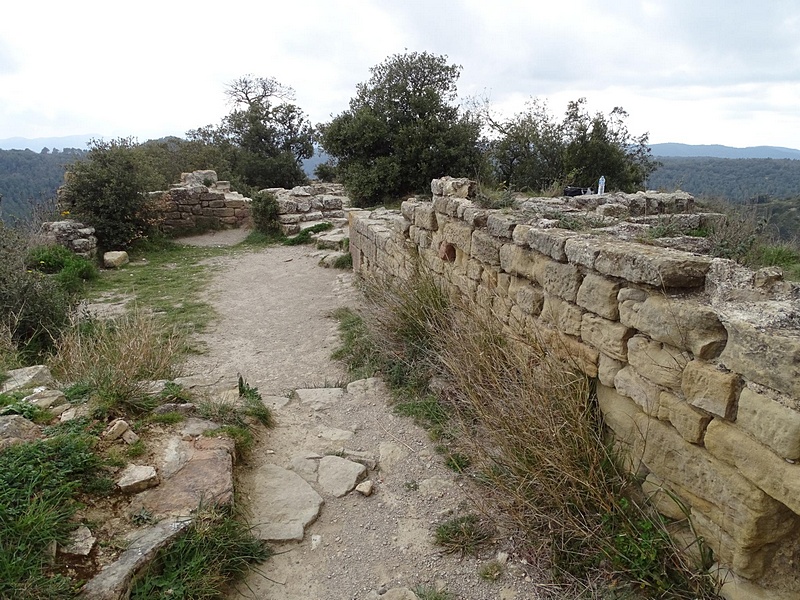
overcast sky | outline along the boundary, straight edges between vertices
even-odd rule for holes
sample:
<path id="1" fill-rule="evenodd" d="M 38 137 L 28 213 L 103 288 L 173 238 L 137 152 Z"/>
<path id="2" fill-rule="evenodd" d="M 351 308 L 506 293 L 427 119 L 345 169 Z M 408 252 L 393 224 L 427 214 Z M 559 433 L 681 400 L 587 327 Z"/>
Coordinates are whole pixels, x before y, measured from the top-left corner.
<path id="1" fill-rule="evenodd" d="M 458 84 L 460 96 L 485 95 L 506 114 L 518 111 L 531 96 L 546 99 L 553 113 L 563 114 L 567 101 L 586 96 L 591 113 L 622 106 L 628 113 L 631 134 L 650 133 L 650 143 L 673 142 L 738 146 L 773 145 L 800 149 L 800 2 L 793 0 L 357 0 L 230 0 L 206 4 L 181 0 L 140 0 L 126 3 L 88 0 L 27 0 L 4 5 L 0 30 L 0 138 L 94 134 L 106 137 L 133 136 L 141 140 L 168 135 L 183 136 L 187 130 L 218 122 L 229 111 L 223 91 L 226 83 L 244 74 L 275 78 L 296 90 L 296 102 L 316 125 L 345 109 L 358 83 L 369 79 L 369 68 L 404 50 L 444 54 L 464 68 Z"/>

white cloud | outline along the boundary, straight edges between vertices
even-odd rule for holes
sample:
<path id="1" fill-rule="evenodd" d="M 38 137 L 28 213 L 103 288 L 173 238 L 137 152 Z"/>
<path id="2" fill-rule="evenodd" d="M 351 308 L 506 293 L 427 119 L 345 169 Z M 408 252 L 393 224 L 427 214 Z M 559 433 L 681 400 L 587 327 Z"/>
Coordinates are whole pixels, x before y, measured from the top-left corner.
<path id="1" fill-rule="evenodd" d="M 345 109 L 357 83 L 368 79 L 370 67 L 405 49 L 443 54 L 464 67 L 458 88 L 463 96 L 487 92 L 503 111 L 519 110 L 530 96 L 548 97 L 552 111 L 560 115 L 569 100 L 587 96 L 590 109 L 606 112 L 619 104 L 629 112 L 632 132 L 651 131 L 651 141 L 800 147 L 800 114 L 796 105 L 800 83 L 800 7 L 792 0 L 755 3 L 748 0 L 562 0 L 554 4 L 514 0 L 411 0 L 252 2 L 233 0 L 206 10 L 186 0 L 144 0 L 127 6 L 92 0 L 18 2 L 3 12 L 6 26 L 0 34 L 0 137 L 64 135 L 94 131 L 109 135 L 134 135 L 141 139 L 172 134 L 218 121 L 228 111 L 223 93 L 225 83 L 241 75 L 272 76 L 297 90 L 297 102 L 316 124 Z"/>

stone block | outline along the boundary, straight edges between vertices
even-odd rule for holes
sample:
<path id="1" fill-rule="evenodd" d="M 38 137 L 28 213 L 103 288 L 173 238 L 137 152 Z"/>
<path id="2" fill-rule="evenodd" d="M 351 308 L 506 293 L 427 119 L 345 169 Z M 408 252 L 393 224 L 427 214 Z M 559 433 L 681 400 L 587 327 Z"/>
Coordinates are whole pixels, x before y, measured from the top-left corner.
<path id="1" fill-rule="evenodd" d="M 129 257 L 126 251 L 112 251 L 103 253 L 103 263 L 106 268 L 118 268 L 129 262 Z"/>
<path id="2" fill-rule="evenodd" d="M 528 245 L 533 249 L 559 262 L 567 262 L 567 256 L 565 252 L 565 245 L 566 241 L 579 235 L 573 231 L 558 229 L 543 229 L 533 228 L 529 230 L 527 238 Z"/>
<path id="3" fill-rule="evenodd" d="M 706 449 L 715 457 L 734 467 L 745 477 L 777 501 L 785 505 L 797 515 L 800 515 L 800 465 L 789 463 L 752 437 L 734 425 L 719 419 L 714 419 L 708 426 L 704 440 Z"/>
<path id="4" fill-rule="evenodd" d="M 509 293 L 512 299 L 521 310 L 528 315 L 537 316 L 542 312 L 544 301 L 544 293 L 542 289 L 532 284 L 527 280 L 522 278 L 514 278 L 514 285 L 509 287 Z"/>
<path id="5" fill-rule="evenodd" d="M 599 359 L 599 352 L 575 338 L 552 329 L 542 324 L 537 324 L 529 328 L 539 341 L 557 358 L 569 366 L 578 369 L 588 377 L 593 378 L 597 376 L 597 367 Z"/>
<path id="6" fill-rule="evenodd" d="M 486 230 L 490 235 L 510 240 L 512 238 L 513 232 L 517 224 L 517 220 L 514 216 L 502 213 L 492 212 L 488 214 Z"/>
<path id="7" fill-rule="evenodd" d="M 448 222 L 443 226 L 442 233 L 443 241 L 453 244 L 460 250 L 465 253 L 470 254 L 471 250 L 471 244 L 473 229 L 468 226 L 458 222 Z"/>
<path id="8" fill-rule="evenodd" d="M 541 278 L 540 283 L 546 292 L 559 297 L 570 302 L 575 302 L 582 280 L 582 275 L 576 266 L 569 264 L 565 264 L 552 261 L 547 261 L 539 267 L 539 273 Z"/>
<path id="9" fill-rule="evenodd" d="M 745 387 L 739 397 L 736 424 L 762 443 L 771 448 L 774 452 L 787 459 L 796 460 L 800 459 L 800 412 L 782 405 L 765 395 L 757 393 Z"/>
<path id="10" fill-rule="evenodd" d="M 430 231 L 434 231 L 438 229 L 436 213 L 431 203 L 421 203 L 414 208 L 414 225 Z"/>
<path id="11" fill-rule="evenodd" d="M 601 352 L 599 357 L 598 370 L 598 378 L 601 384 L 608 387 L 613 387 L 614 383 L 614 379 L 616 375 L 621 369 L 625 367 L 626 363 L 608 356 Z"/>
<path id="12" fill-rule="evenodd" d="M 620 288 L 620 284 L 601 276 L 589 272 L 584 278 L 577 293 L 576 303 L 582 307 L 609 320 L 616 321 L 619 317 L 619 309 L 617 297 Z"/>
<path id="13" fill-rule="evenodd" d="M 690 350 L 696 357 L 706 359 L 714 358 L 719 355 L 725 345 L 728 335 L 717 315 L 712 309 L 695 302 L 669 298 L 659 295 L 649 295 L 642 301 L 635 299 L 643 296 L 643 291 L 626 288 L 620 291 L 619 297 L 620 323 L 636 329 L 653 339 L 673 346 L 682 350 Z"/>
<path id="14" fill-rule="evenodd" d="M 544 322 L 552 324 L 559 331 L 571 336 L 581 336 L 581 324 L 582 310 L 578 307 L 555 296 L 545 294 L 541 315 Z"/>
<path id="15" fill-rule="evenodd" d="M 620 394 L 612 387 L 601 384 L 597 386 L 598 403 L 603 416 L 604 424 L 609 427 L 614 434 L 615 438 L 634 449 L 640 447 L 646 439 L 648 420 L 647 416 L 633 400 Z"/>
<path id="16" fill-rule="evenodd" d="M 235 215 L 235 212 L 233 208 L 213 208 L 213 216 L 222 217 L 231 217 Z"/>
<path id="17" fill-rule="evenodd" d="M 759 317 L 756 313 L 751 316 L 740 316 L 722 315 L 729 340 L 720 359 L 728 368 L 741 374 L 747 379 L 796 397 L 800 397 L 800 337 L 794 332 L 777 331 L 762 327 L 751 321 Z"/>
<path id="18" fill-rule="evenodd" d="M 628 340 L 635 331 L 617 322 L 608 320 L 590 313 L 583 313 L 580 336 L 583 341 L 599 350 L 601 354 L 620 361 L 625 361 L 627 356 L 627 346 Z"/>
<path id="19" fill-rule="evenodd" d="M 614 386 L 619 393 L 629 397 L 641 407 L 647 415 L 655 417 L 658 415 L 661 390 L 657 386 L 640 376 L 636 370 L 630 366 L 626 366 L 617 373 L 614 379 Z"/>
<path id="20" fill-rule="evenodd" d="M 596 260 L 600 253 L 601 249 L 608 245 L 617 243 L 586 235 L 581 235 L 570 238 L 566 241 L 565 248 L 567 259 L 570 263 L 584 266 L 589 269 L 593 269 Z"/>
<path id="21" fill-rule="evenodd" d="M 402 202 L 400 208 L 401 214 L 404 218 L 410 222 L 414 222 L 414 212 L 416 208 L 421 202 L 411 199 Z M 434 197 L 434 204 L 438 200 Z"/>
<path id="22" fill-rule="evenodd" d="M 689 288 L 703 286 L 705 279 L 705 275 L 711 264 L 711 258 L 699 256 L 680 251 L 626 242 L 616 242 L 603 245 L 594 262 L 594 269 L 603 274 L 622 278 L 635 283 L 642 283 L 662 288 Z"/>
<path id="23" fill-rule="evenodd" d="M 664 391 L 660 393 L 659 401 L 658 418 L 670 422 L 685 440 L 694 444 L 701 444 L 708 423 L 713 419 L 711 415 L 690 405 L 684 400 L 668 392 Z"/>
<path id="24" fill-rule="evenodd" d="M 468 226 L 477 227 L 482 227 L 486 226 L 488 219 L 488 213 L 487 211 L 471 204 L 465 205 L 461 205 L 459 208 L 459 216 Z"/>
<path id="25" fill-rule="evenodd" d="M 642 491 L 647 499 L 660 514 L 670 519 L 676 520 L 682 520 L 688 518 L 690 510 L 688 506 L 654 474 L 650 473 L 642 484 Z"/>
<path id="26" fill-rule="evenodd" d="M 715 365 L 701 361 L 695 360 L 687 364 L 683 372 L 681 388 L 684 396 L 691 405 L 702 409 L 708 412 L 730 420 L 736 420 L 736 400 L 740 383 L 738 375 L 722 370 Z"/>
<path id="27" fill-rule="evenodd" d="M 534 280 L 537 267 L 539 262 L 535 253 L 522 247 L 511 243 L 501 245 L 500 252 L 500 265 L 503 271 L 514 275 L 518 275 L 526 278 L 530 280 Z"/>
<path id="28" fill-rule="evenodd" d="M 676 391 L 680 391 L 683 370 L 689 360 L 687 354 L 667 344 L 651 340 L 641 335 L 637 335 L 627 340 L 627 359 L 631 366 L 635 367 L 638 373 L 650 381 L 660 386 Z"/>
<path id="29" fill-rule="evenodd" d="M 512 233 L 512 241 L 516 244 L 523 247 L 528 247 L 528 235 L 533 226 L 521 224 L 517 224 Z"/>
<path id="30" fill-rule="evenodd" d="M 502 244 L 500 240 L 491 236 L 487 233 L 481 230 L 477 230 L 472 233 L 470 256 L 490 265 L 500 265 L 499 251 Z"/>

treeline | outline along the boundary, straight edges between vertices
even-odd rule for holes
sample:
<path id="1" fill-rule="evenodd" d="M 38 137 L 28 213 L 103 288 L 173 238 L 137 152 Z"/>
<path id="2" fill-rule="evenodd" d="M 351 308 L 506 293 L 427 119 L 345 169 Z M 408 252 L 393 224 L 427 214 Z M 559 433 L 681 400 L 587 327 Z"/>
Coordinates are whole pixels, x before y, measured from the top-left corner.
<path id="1" fill-rule="evenodd" d="M 0 150 L 0 220 L 9 221 L 24 217 L 29 214 L 33 206 L 55 196 L 57 188 L 63 184 L 66 165 L 82 159 L 86 156 L 87 150 L 68 148 L 61 151 L 44 149 L 39 153 L 28 150 Z"/>
<path id="2" fill-rule="evenodd" d="M 800 198 L 800 160 L 782 159 L 728 159 L 704 157 L 659 157 L 660 166 L 646 179 L 648 189 L 683 190 L 697 196 L 723 198 L 733 202 L 764 202 L 775 199 Z"/>

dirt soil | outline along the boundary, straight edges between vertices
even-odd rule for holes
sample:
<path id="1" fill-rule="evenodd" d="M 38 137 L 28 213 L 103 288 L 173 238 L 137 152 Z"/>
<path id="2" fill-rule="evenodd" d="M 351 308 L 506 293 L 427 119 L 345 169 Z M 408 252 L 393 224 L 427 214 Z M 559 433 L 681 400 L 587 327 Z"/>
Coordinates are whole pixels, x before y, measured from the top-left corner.
<path id="1" fill-rule="evenodd" d="M 295 397 L 274 411 L 277 426 L 260 434 L 256 447 L 237 467 L 237 500 L 241 509 L 258 500 L 252 496 L 259 467 L 270 463 L 289 469 L 300 455 L 359 451 L 375 457 L 380 463 L 366 477 L 374 483 L 374 492 L 368 497 L 355 491 L 336 499 L 312 483 L 325 500 L 320 516 L 306 529 L 304 540 L 272 545 L 277 554 L 252 573 L 243 585 L 230 593 L 229 600 L 248 598 L 276 600 L 362 600 L 379 598 L 392 588 L 424 586 L 448 591 L 453 599 L 488 600 L 533 599 L 544 597 L 531 566 L 506 552 L 514 543 L 499 533 L 477 558 L 443 553 L 432 538 L 437 525 L 453 517 L 475 513 L 473 483 L 447 469 L 425 432 L 410 420 L 393 413 L 388 392 L 380 386 L 373 396 L 334 404 L 323 411 L 313 410 Z M 276 247 L 214 259 L 224 268 L 218 269 L 206 295 L 220 316 L 201 338 L 208 352 L 190 357 L 185 366 L 186 380 L 223 389 L 234 387 L 239 373 L 263 395 L 290 396 L 293 389 L 315 387 L 342 387 L 348 382 L 344 367 L 329 358 L 339 341 L 336 323 L 329 314 L 339 306 L 359 307 L 360 299 L 353 273 L 319 267 L 321 253 L 308 247 Z M 496 579 L 480 577 L 479 569 L 499 557 L 502 569 Z M 225 237 L 218 234 L 191 242 L 218 244 Z"/>

